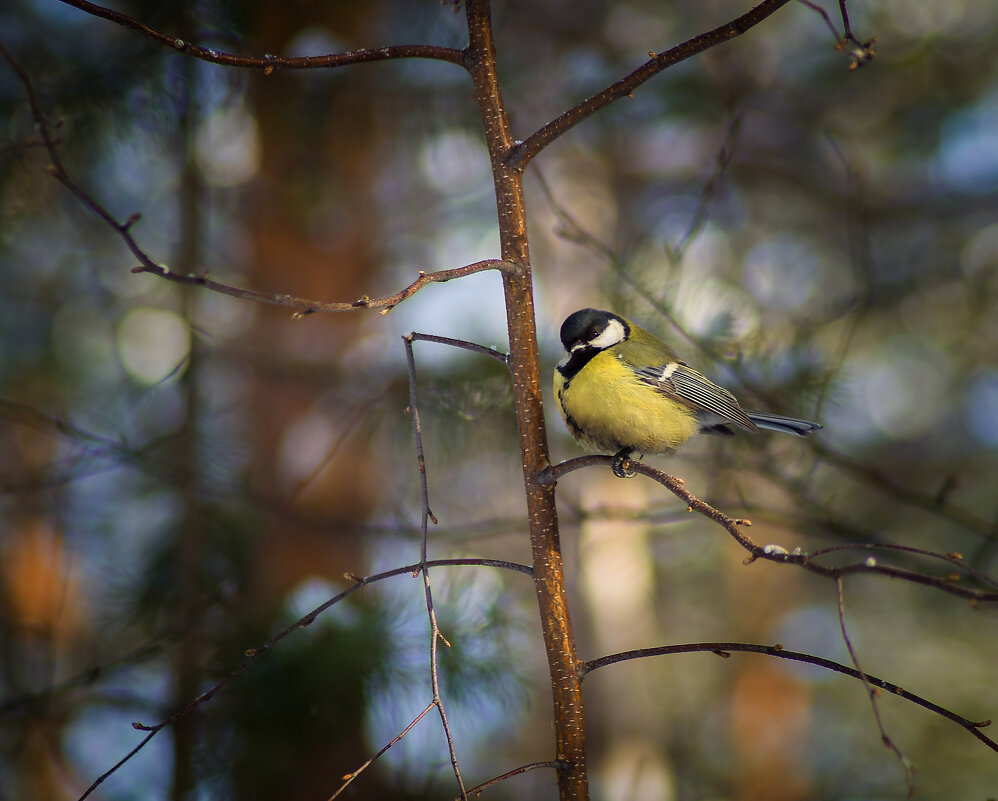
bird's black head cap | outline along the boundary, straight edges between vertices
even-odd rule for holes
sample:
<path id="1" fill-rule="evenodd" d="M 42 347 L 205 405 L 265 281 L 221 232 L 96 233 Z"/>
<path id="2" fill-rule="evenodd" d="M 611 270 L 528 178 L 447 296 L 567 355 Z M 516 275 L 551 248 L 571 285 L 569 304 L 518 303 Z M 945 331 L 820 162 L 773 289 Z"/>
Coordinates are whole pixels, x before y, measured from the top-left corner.
<path id="1" fill-rule="evenodd" d="M 586 308 L 577 311 L 568 316 L 563 323 L 560 330 L 560 339 L 566 351 L 570 351 L 575 344 L 591 342 L 606 330 L 611 320 L 616 320 L 622 325 L 625 339 L 629 334 L 630 328 L 626 321 L 617 315 L 607 311 L 590 308 Z"/>

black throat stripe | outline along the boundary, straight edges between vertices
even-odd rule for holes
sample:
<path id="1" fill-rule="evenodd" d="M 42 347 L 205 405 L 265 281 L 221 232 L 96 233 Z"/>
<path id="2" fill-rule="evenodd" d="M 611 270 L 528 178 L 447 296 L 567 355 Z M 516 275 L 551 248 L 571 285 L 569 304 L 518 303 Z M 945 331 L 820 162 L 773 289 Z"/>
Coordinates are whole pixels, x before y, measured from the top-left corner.
<path id="1" fill-rule="evenodd" d="M 557 368 L 564 379 L 566 388 L 571 379 L 576 375 L 601 351 L 598 349 L 590 347 L 585 347 L 577 350 L 572 353 L 567 363 Z"/>

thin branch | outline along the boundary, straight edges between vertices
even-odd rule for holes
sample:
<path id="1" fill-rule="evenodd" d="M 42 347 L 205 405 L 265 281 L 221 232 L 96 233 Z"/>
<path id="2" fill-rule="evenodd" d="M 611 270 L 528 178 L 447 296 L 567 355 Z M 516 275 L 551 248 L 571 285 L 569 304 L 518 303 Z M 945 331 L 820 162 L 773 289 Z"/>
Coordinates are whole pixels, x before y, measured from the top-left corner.
<path id="1" fill-rule="evenodd" d="M 833 34 L 838 42 L 840 38 L 840 33 L 832 22 L 830 17 L 823 7 L 810 0 L 797 0 L 803 5 L 820 15 L 829 29 Z"/>
<path id="2" fill-rule="evenodd" d="M 114 230 L 139 262 L 138 266 L 132 268 L 132 273 L 149 273 L 180 285 L 197 286 L 232 297 L 297 309 L 296 319 L 315 313 L 378 309 L 383 315 L 430 283 L 441 283 L 489 270 L 497 270 L 503 273 L 517 273 L 521 268 L 514 263 L 497 259 L 488 259 L 456 268 L 429 272 L 420 270 L 416 279 L 402 290 L 392 295 L 374 299 L 364 296 L 356 300 L 343 302 L 323 302 L 285 294 L 267 293 L 217 282 L 204 275 L 171 272 L 169 267 L 157 263 L 141 248 L 131 232 L 132 227 L 141 219 L 141 214 L 135 213 L 121 223 L 94 197 L 77 182 L 66 168 L 59 154 L 57 144 L 51 135 L 49 122 L 42 111 L 30 78 L 1 42 L 0 51 L 24 87 L 32 114 L 51 161 L 50 171 L 82 204 Z M 107 12 L 119 17 L 117 12 Z"/>
<path id="3" fill-rule="evenodd" d="M 714 642 L 673 645 L 631 650 L 612 654 L 584 662 L 580 668 L 583 676 L 597 669 L 625 661 L 664 655 L 700 652 L 711 652 L 723 657 L 729 656 L 731 652 L 751 652 L 814 665 L 865 681 L 871 686 L 905 699 L 961 726 L 994 751 L 998 753 L 998 743 L 983 733 L 981 729 L 990 725 L 992 720 L 972 721 L 902 688 L 892 683 L 829 659 L 805 653 L 786 650 L 780 645 L 769 646 L 751 643 Z"/>
<path id="4" fill-rule="evenodd" d="M 32 83 L 28 75 L 14 58 L 4 45 L 0 41 L 0 52 L 18 78 L 24 88 L 32 115 L 51 162 L 49 170 L 54 177 L 62 183 L 92 212 L 103 220 L 119 234 L 132 253 L 141 261 L 152 263 L 130 235 L 130 229 L 141 217 L 137 214 L 132 214 L 123 224 L 117 220 L 76 182 L 65 167 L 58 152 L 57 142 L 51 135 L 49 122 L 43 113 Z"/>
<path id="5" fill-rule="evenodd" d="M 822 551 L 812 554 L 796 548 L 792 553 L 778 544 L 758 545 L 741 530 L 751 524 L 750 520 L 731 517 L 695 496 L 685 488 L 683 479 L 671 475 L 631 458 L 624 464 L 625 469 L 644 475 L 660 483 L 685 503 L 689 511 L 698 513 L 721 525 L 749 554 L 745 564 L 761 559 L 781 563 L 796 564 L 811 572 L 830 578 L 835 578 L 856 573 L 877 574 L 934 587 L 947 593 L 968 599 L 975 603 L 998 601 L 998 591 L 990 591 L 958 585 L 959 575 L 934 576 L 905 568 L 882 564 L 872 556 L 861 562 L 837 566 L 826 566 L 815 561 L 816 557 L 830 551 Z M 542 486 L 551 486 L 563 475 L 585 467 L 613 465 L 615 457 L 606 455 L 591 455 L 576 458 L 548 467 L 537 474 L 535 481 Z M 940 554 L 936 556 L 952 562 L 953 558 Z"/>
<path id="6" fill-rule="evenodd" d="M 498 259 L 487 259 L 457 268 L 428 272 L 420 270 L 416 279 L 406 287 L 393 295 L 377 298 L 365 296 L 353 301 L 339 302 L 324 302 L 297 297 L 287 294 L 266 293 L 216 282 L 204 275 L 172 273 L 168 267 L 156 264 L 143 253 L 139 260 L 143 263 L 131 269 L 132 273 L 151 273 L 169 281 L 183 285 L 196 286 L 233 297 L 297 309 L 295 320 L 316 313 L 322 313 L 376 309 L 383 315 L 389 313 L 394 307 L 414 294 L 428 284 L 445 282 L 490 270 L 497 270 L 503 273 L 518 270 L 517 265 Z"/>
<path id="7" fill-rule="evenodd" d="M 144 747 L 157 734 L 197 707 L 209 701 L 222 689 L 242 674 L 264 654 L 296 630 L 310 626 L 320 614 L 364 587 L 386 579 L 405 574 L 417 574 L 421 570 L 434 567 L 461 566 L 493 567 L 510 570 L 532 576 L 534 572 L 530 566 L 502 560 L 475 558 L 452 558 L 433 560 L 406 565 L 366 577 L 361 577 L 349 573 L 345 576 L 354 583 L 348 588 L 317 607 L 256 648 L 250 648 L 245 653 L 246 659 L 226 676 L 164 721 L 154 725 L 132 723 L 136 730 L 149 732 L 147 736 L 123 758 L 111 768 L 96 779 L 77 800 L 82 801 L 91 795 L 101 784 Z"/>
<path id="8" fill-rule="evenodd" d="M 998 580 L 971 568 L 966 565 L 962 554 L 955 552 L 945 554 L 916 547 L 884 542 L 864 542 L 862 543 L 848 543 L 832 546 L 809 552 L 809 557 L 812 559 L 832 553 L 851 551 L 890 551 L 915 555 L 930 559 L 943 561 L 959 569 L 983 585 L 998 589 Z"/>
<path id="9" fill-rule="evenodd" d="M 338 790 L 329 797 L 328 801 L 333 801 L 365 770 L 375 761 L 397 743 L 411 730 L 416 726 L 419 722 L 430 710 L 434 708 L 435 704 L 432 700 L 400 733 L 357 769 L 349 774 L 342 777 L 344 781 Z"/>
<path id="10" fill-rule="evenodd" d="M 437 521 L 429 506 L 428 491 L 426 475 L 425 457 L 422 440 L 420 419 L 417 402 L 414 353 L 412 346 L 413 339 L 411 335 L 403 338 L 408 372 L 409 386 L 409 405 L 408 412 L 412 421 L 414 441 L 419 477 L 421 508 L 421 525 L 420 529 L 421 541 L 420 559 L 421 563 L 426 563 L 428 542 L 428 524 L 431 519 L 436 525 Z"/>
<path id="11" fill-rule="evenodd" d="M 854 39 L 850 24 L 847 7 L 847 0 L 838 0 L 841 18 L 842 18 L 845 34 L 845 36 Z"/>
<path id="12" fill-rule="evenodd" d="M 617 100 L 631 95 L 638 87 L 663 70 L 715 46 L 735 38 L 760 23 L 791 0 L 764 0 L 759 5 L 736 19 L 693 38 L 662 53 L 650 53 L 651 58 L 632 73 L 560 115 L 510 150 L 507 160 L 510 165 L 523 169 L 529 161 L 548 145 L 571 128 Z"/>
<path id="13" fill-rule="evenodd" d="M 874 717 L 884 745 L 893 751 L 904 771 L 907 784 L 909 799 L 914 793 L 914 778 L 915 770 L 911 762 L 903 753 L 887 732 L 881 717 L 877 698 L 880 692 L 872 686 L 861 666 L 848 634 L 845 619 L 843 582 L 841 577 L 836 577 L 835 581 L 837 597 L 837 611 L 841 635 L 853 665 L 867 691 Z"/>
<path id="14" fill-rule="evenodd" d="M 809 0 L 797 0 L 803 5 L 818 13 L 832 32 L 836 39 L 836 49 L 847 53 L 850 58 L 850 70 L 858 69 L 868 63 L 875 57 L 876 53 L 872 46 L 878 41 L 874 37 L 868 41 L 863 42 L 856 38 L 852 31 L 849 19 L 846 0 L 838 0 L 839 10 L 843 25 L 843 33 L 840 35 L 838 30 L 832 22 L 827 12 L 818 4 Z"/>
<path id="15" fill-rule="evenodd" d="M 453 48 L 429 45 L 406 45 L 359 49 L 342 53 L 317 56 L 283 57 L 268 55 L 261 57 L 240 56 L 202 47 L 185 40 L 160 32 L 125 14 L 82 0 L 60 0 L 64 3 L 94 16 L 105 19 L 139 32 L 172 49 L 204 61 L 224 66 L 262 69 L 267 75 L 277 68 L 294 70 L 338 67 L 368 62 L 410 58 L 431 59 L 463 66 L 463 51 Z"/>
<path id="16" fill-rule="evenodd" d="M 458 785 L 462 801 L 466 801 L 467 795 L 456 752 L 454 740 L 448 721 L 439 686 L 438 663 L 438 652 L 439 642 L 443 641 L 449 648 L 450 644 L 443 635 L 439 628 L 433 603 L 428 573 L 424 567 L 422 571 L 427 612 L 430 623 L 430 671 L 433 703 L 437 708 L 448 747 L 449 757 L 454 775 Z"/>
<path id="17" fill-rule="evenodd" d="M 77 800 L 82 801 L 88 797 L 106 780 L 144 748 L 161 729 L 157 728 L 144 729 L 134 722 L 132 727 L 141 730 L 145 730 L 149 733 L 131 750 L 108 770 L 97 778 Z M 172 719 L 164 725 L 168 725 L 174 721 Z"/>
<path id="18" fill-rule="evenodd" d="M 629 459 L 622 465 L 624 469 L 642 474 L 658 482 L 686 503 L 689 511 L 696 511 L 725 527 L 738 543 L 757 558 L 765 557 L 764 548 L 757 545 L 739 530 L 739 526 L 751 525 L 750 521 L 732 518 L 702 501 L 684 488 L 685 481 L 681 478 L 667 474 L 637 460 Z M 612 466 L 616 457 L 603 455 L 589 455 L 568 460 L 546 468 L 536 478 L 537 482 L 543 485 L 553 484 L 564 474 L 587 467 L 607 465 Z"/>
<path id="19" fill-rule="evenodd" d="M 519 775 L 538 768 L 549 768 L 560 769 L 564 767 L 564 763 L 557 760 L 550 761 L 542 761 L 530 763 L 516 768 L 473 787 L 468 790 L 468 796 L 478 797 L 484 789 L 494 785 L 514 776 Z"/>
<path id="20" fill-rule="evenodd" d="M 406 339 L 410 341 L 424 341 L 447 345 L 471 351 L 491 358 L 508 367 L 508 355 L 491 348 L 467 341 L 436 335 L 411 332 Z"/>
<path id="21" fill-rule="evenodd" d="M 433 602 L 428 570 L 423 566 L 422 571 L 426 609 L 430 625 L 430 676 L 432 692 L 432 702 L 437 708 L 448 747 L 451 764 L 459 789 L 462 801 L 466 801 L 467 796 L 457 757 L 453 738 L 440 692 L 438 666 L 438 647 L 441 640 L 449 646 L 439 628 Z M 413 340 L 411 336 L 404 338 L 410 397 L 409 412 L 412 421 L 415 451 L 417 456 L 422 511 L 421 516 L 421 539 L 420 562 L 425 566 L 427 559 L 429 521 L 437 522 L 429 506 L 425 459 L 417 400 L 415 362 L 413 348 Z"/>

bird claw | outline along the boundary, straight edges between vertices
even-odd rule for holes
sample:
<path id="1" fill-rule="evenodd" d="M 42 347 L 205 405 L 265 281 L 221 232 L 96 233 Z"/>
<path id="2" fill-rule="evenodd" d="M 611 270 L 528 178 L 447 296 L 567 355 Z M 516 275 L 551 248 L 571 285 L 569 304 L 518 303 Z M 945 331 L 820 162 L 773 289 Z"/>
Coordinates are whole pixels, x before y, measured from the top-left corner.
<path id="1" fill-rule="evenodd" d="M 632 478 L 636 476 L 636 472 L 629 469 L 631 464 L 630 452 L 626 451 L 621 451 L 614 455 L 611 465 L 613 474 L 619 478 Z"/>

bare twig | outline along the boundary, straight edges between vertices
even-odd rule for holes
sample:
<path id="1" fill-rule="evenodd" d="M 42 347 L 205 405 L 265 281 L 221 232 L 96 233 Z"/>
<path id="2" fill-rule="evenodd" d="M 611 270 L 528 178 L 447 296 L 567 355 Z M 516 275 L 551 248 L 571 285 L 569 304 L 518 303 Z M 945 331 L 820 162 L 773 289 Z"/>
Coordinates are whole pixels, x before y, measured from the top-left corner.
<path id="1" fill-rule="evenodd" d="M 463 54 L 461 50 L 447 47 L 427 45 L 407 45 L 360 49 L 342 53 L 317 56 L 283 57 L 268 55 L 261 57 L 238 56 L 199 46 L 186 40 L 162 33 L 125 14 L 82 0 L 60 0 L 64 3 L 94 16 L 102 18 L 139 32 L 176 51 L 205 61 L 225 66 L 261 69 L 267 74 L 278 68 L 297 70 L 303 69 L 332 68 L 368 62 L 396 59 L 416 58 L 439 60 L 463 66 Z"/>
<path id="2" fill-rule="evenodd" d="M 204 275 L 172 272 L 169 267 L 156 263 L 140 246 L 130 231 L 141 217 L 137 212 L 121 223 L 69 173 L 59 154 L 57 144 L 51 135 L 49 122 L 43 113 L 30 78 L 1 42 L 0 51 L 24 87 L 32 114 L 51 161 L 50 171 L 82 204 L 114 230 L 140 263 L 132 269 L 132 273 L 149 273 L 177 284 L 202 287 L 211 291 L 237 298 L 296 309 L 298 318 L 317 313 L 378 309 L 383 315 L 428 284 L 445 282 L 489 270 L 497 270 L 503 273 L 515 272 L 520 269 L 516 264 L 498 259 L 488 259 L 456 268 L 428 272 L 420 270 L 415 280 L 399 292 L 380 298 L 362 297 L 353 301 L 337 302 L 325 302 L 293 296 L 289 294 L 267 293 L 217 282 Z M 81 0 L 72 0 L 71 4 L 81 7 L 92 5 Z M 112 11 L 112 17 L 124 16 Z"/>
<path id="3" fill-rule="evenodd" d="M 216 282 L 206 276 L 174 273 L 166 266 L 155 264 L 143 253 L 142 264 L 131 269 L 133 273 L 150 273 L 172 282 L 184 285 L 200 286 L 209 290 L 237 298 L 297 309 L 296 318 L 300 319 L 310 314 L 375 309 L 384 315 L 428 284 L 445 282 L 489 270 L 504 272 L 516 269 L 515 265 L 498 259 L 487 259 L 457 268 L 428 272 L 420 270 L 415 280 L 402 290 L 392 295 L 378 298 L 362 297 L 354 301 L 338 302 L 325 302 L 297 297 L 287 294 L 266 293 Z"/>
<path id="4" fill-rule="evenodd" d="M 347 574 L 353 585 L 317 607 L 256 648 L 250 648 L 245 653 L 246 659 L 226 676 L 164 721 L 154 725 L 133 723 L 133 729 L 149 732 L 147 736 L 123 758 L 94 781 L 77 800 L 82 801 L 88 797 L 108 778 L 142 749 L 157 734 L 197 707 L 209 701 L 222 689 L 238 677 L 268 651 L 296 630 L 310 626 L 320 614 L 364 587 L 386 579 L 405 574 L 417 574 L 421 570 L 434 567 L 461 566 L 495 567 L 522 573 L 531 577 L 533 572 L 530 566 L 501 560 L 474 558 L 454 558 L 433 560 L 406 565 L 366 577 Z"/>
<path id="5" fill-rule="evenodd" d="M 764 0 L 747 13 L 727 23 L 693 38 L 662 53 L 650 53 L 651 58 L 632 73 L 560 115 L 511 149 L 508 155 L 508 163 L 521 169 L 544 148 L 568 130 L 617 100 L 629 96 L 642 84 L 663 70 L 715 46 L 739 36 L 764 20 L 791 0 Z"/>
<path id="6" fill-rule="evenodd" d="M 836 49 L 847 53 L 850 57 L 850 70 L 858 69 L 871 61 L 876 55 L 873 45 L 877 42 L 876 38 L 863 42 L 856 38 L 851 29 L 848 13 L 846 0 L 838 0 L 839 10 L 843 25 L 843 33 L 840 35 L 838 30 L 832 22 L 827 12 L 818 4 L 809 0 L 797 0 L 803 5 L 819 14 L 836 38 Z"/>
<path id="7" fill-rule="evenodd" d="M 433 601 L 428 569 L 421 568 L 424 587 L 425 603 L 430 626 L 430 676 L 432 692 L 432 702 L 437 708 L 447 743 L 452 767 L 459 789 L 462 801 L 467 798 L 466 792 L 457 757 L 453 738 L 439 688 L 438 653 L 439 642 L 444 639 L 439 629 Z M 418 466 L 421 502 L 421 540 L 420 561 L 424 566 L 427 560 L 429 520 L 437 521 L 429 506 L 425 459 L 417 400 L 415 363 L 412 345 L 414 339 L 410 336 L 404 338 L 410 393 L 409 413 L 412 421 L 414 442 Z"/>
<path id="8" fill-rule="evenodd" d="M 116 219 L 74 180 L 64 165 L 59 154 L 56 140 L 51 135 L 49 122 L 43 113 L 32 83 L 27 74 L 4 45 L 0 42 L 0 52 L 18 78 L 24 88 L 33 118 L 50 159 L 50 172 L 58 180 L 86 207 L 116 231 L 136 258 L 155 267 L 130 234 L 130 229 L 139 219 L 139 214 L 133 214 L 123 223 Z"/>
<path id="9" fill-rule="evenodd" d="M 434 708 L 435 704 L 432 700 L 399 734 L 384 746 L 375 754 L 358 768 L 349 774 L 343 776 L 343 783 L 338 790 L 329 797 L 328 801 L 333 801 L 365 770 L 375 761 L 403 738 L 411 730 L 416 726 L 419 722 L 430 710 Z"/>
<path id="10" fill-rule="evenodd" d="M 751 652 L 814 665 L 865 681 L 871 686 L 905 699 L 963 727 L 992 750 L 998 752 L 998 743 L 983 733 L 981 729 L 991 725 L 992 720 L 972 721 L 908 691 L 892 683 L 829 659 L 809 654 L 784 649 L 780 644 L 770 646 L 752 643 L 722 642 L 680 644 L 625 651 L 608 655 L 584 662 L 580 669 L 584 676 L 597 669 L 628 660 L 683 653 L 706 652 L 727 656 L 732 652 Z"/>
<path id="11" fill-rule="evenodd" d="M 810 0 L 797 0 L 803 5 L 820 15 L 829 29 L 838 41 L 841 35 L 839 31 L 832 22 L 830 17 L 823 7 Z"/>
<path id="12" fill-rule="evenodd" d="M 556 760 L 551 761 L 542 761 L 530 763 L 516 768 L 491 779 L 468 790 L 468 795 L 476 797 L 480 796 L 481 792 L 487 788 L 514 776 L 519 775 L 538 768 L 553 768 L 558 769 L 564 766 L 562 763 Z"/>
<path id="13" fill-rule="evenodd" d="M 884 542 L 863 542 L 861 543 L 846 543 L 809 552 L 809 557 L 813 559 L 830 554 L 851 551 L 888 551 L 924 557 L 928 559 L 943 561 L 957 568 L 983 585 L 998 589 L 998 581 L 966 565 L 962 554 L 954 552 L 945 554 L 916 547 Z"/>
<path id="14" fill-rule="evenodd" d="M 412 332 L 407 337 L 407 341 L 424 341 L 447 345 L 471 351 L 498 361 L 505 366 L 508 366 L 508 355 L 495 350 L 491 348 L 467 341 L 436 335 Z"/>
<path id="15" fill-rule="evenodd" d="M 840 15 L 842 19 L 845 33 L 846 36 L 852 39 L 855 39 L 852 32 L 847 9 L 847 0 L 838 0 Z"/>
<path id="16" fill-rule="evenodd" d="M 843 30 L 841 34 L 834 24 L 826 11 L 819 5 L 811 0 L 799 0 L 797 1 L 819 14 L 823 19 L 837 40 L 844 40 L 859 43 L 852 31 L 848 13 L 847 4 L 847 0 L 838 0 L 839 11 L 843 26 Z"/>
<path id="17" fill-rule="evenodd" d="M 837 609 L 841 635 L 854 667 L 867 691 L 874 717 L 884 745 L 893 751 L 903 768 L 907 783 L 909 798 L 914 794 L 914 780 L 915 768 L 888 734 L 881 717 L 877 700 L 879 691 L 873 687 L 866 674 L 861 667 L 856 653 L 849 637 L 845 621 L 843 581 L 841 577 L 836 577 L 835 581 L 837 597 Z"/>

